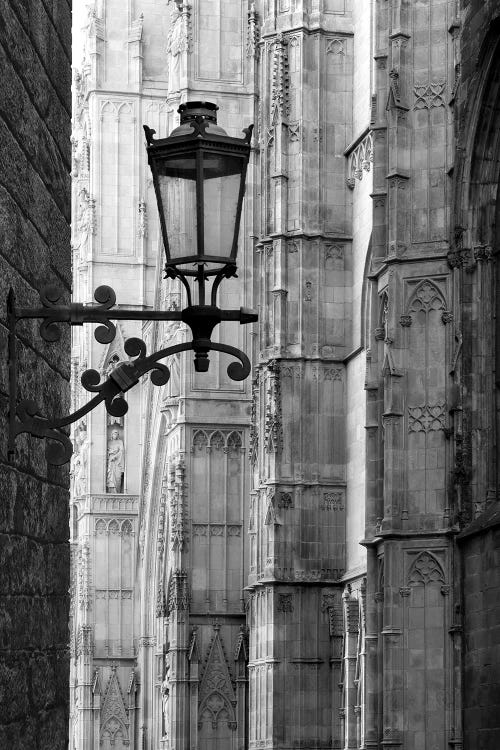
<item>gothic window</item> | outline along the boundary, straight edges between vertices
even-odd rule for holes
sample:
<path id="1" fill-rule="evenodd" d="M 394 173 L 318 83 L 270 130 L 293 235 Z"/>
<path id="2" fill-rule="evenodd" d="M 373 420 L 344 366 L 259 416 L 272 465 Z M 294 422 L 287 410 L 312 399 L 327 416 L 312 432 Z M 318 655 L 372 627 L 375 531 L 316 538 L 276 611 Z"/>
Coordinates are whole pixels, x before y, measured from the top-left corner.
<path id="1" fill-rule="evenodd" d="M 244 459 L 242 433 L 237 430 L 214 430 L 208 434 L 203 430 L 195 430 L 193 437 L 190 472 L 191 520 L 193 575 L 193 602 L 200 606 L 206 606 L 208 591 L 219 602 L 236 602 L 239 597 L 239 578 L 235 572 L 240 564 L 243 509 L 243 495 Z M 210 566 L 218 560 L 219 574 L 210 579 Z"/>

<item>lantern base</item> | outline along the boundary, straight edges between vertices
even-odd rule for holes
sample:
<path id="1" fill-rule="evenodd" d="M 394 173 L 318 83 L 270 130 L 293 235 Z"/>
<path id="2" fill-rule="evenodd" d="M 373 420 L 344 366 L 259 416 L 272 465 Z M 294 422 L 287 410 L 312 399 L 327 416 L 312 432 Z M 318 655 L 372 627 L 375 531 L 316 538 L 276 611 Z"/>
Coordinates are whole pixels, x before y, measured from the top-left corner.
<path id="1" fill-rule="evenodd" d="M 194 368 L 196 372 L 207 372 L 209 368 L 209 358 L 207 353 L 202 353 L 196 352 L 194 360 Z"/>

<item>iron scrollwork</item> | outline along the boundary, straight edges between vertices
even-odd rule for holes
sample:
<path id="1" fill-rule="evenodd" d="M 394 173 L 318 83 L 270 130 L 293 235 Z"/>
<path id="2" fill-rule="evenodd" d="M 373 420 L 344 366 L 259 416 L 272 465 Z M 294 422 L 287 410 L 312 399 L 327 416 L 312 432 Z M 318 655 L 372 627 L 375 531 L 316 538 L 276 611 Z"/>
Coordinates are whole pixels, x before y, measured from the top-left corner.
<path id="1" fill-rule="evenodd" d="M 157 387 L 169 383 L 170 368 L 159 360 L 190 349 L 195 352 L 195 370 L 202 372 L 208 370 L 208 351 L 215 350 L 234 356 L 240 361 L 230 363 L 227 368 L 228 377 L 236 381 L 244 380 L 250 373 L 251 365 L 247 356 L 235 347 L 210 341 L 213 330 L 222 320 L 234 320 L 243 324 L 257 321 L 257 314 L 248 309 L 222 310 L 215 305 L 192 305 L 188 295 L 188 307 L 181 311 L 155 311 L 113 309 L 116 302 L 115 292 L 110 286 L 99 286 L 93 294 L 97 304 L 72 303 L 68 305 L 58 304 L 62 294 L 55 287 L 50 286 L 41 291 L 41 308 L 16 308 L 13 292 L 8 295 L 10 397 L 9 430 L 9 456 L 14 457 L 16 437 L 24 432 L 40 438 L 47 438 L 46 455 L 48 463 L 62 465 L 70 460 L 73 450 L 71 439 L 62 429 L 79 420 L 103 402 L 109 415 L 121 417 L 128 411 L 128 404 L 122 395 L 139 382 L 140 378 L 150 372 L 150 380 Z M 144 341 L 139 338 L 128 338 L 124 344 L 125 352 L 132 360 L 120 364 L 112 370 L 107 378 L 101 381 L 101 375 L 96 369 L 88 369 L 81 375 L 81 384 L 86 391 L 96 394 L 86 404 L 68 416 L 56 418 L 46 418 L 32 399 L 17 400 L 17 360 L 16 327 L 18 320 L 41 318 L 40 333 L 45 342 L 59 341 L 61 333 L 59 323 L 68 323 L 72 326 L 87 323 L 98 323 L 93 337 L 101 344 L 111 344 L 116 334 L 116 327 L 112 320 L 136 320 L 183 321 L 190 327 L 193 335 L 192 341 L 170 346 L 148 355 Z"/>

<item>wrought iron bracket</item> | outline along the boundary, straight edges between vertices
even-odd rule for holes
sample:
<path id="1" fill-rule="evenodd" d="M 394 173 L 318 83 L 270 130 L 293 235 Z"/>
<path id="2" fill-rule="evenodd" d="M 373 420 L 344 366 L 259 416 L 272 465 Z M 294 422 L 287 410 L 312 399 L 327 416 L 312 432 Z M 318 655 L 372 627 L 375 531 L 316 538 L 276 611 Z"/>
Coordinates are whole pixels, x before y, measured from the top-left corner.
<path id="1" fill-rule="evenodd" d="M 213 330 L 221 321 L 238 321 L 242 324 L 257 322 L 257 313 L 247 308 L 236 310 L 223 310 L 215 305 L 188 305 L 183 311 L 150 311 L 138 309 L 114 309 L 116 294 L 110 286 L 99 286 L 93 294 L 97 304 L 72 303 L 68 305 L 60 304 L 61 292 L 51 285 L 40 292 L 41 308 L 16 308 L 13 290 L 9 294 L 7 308 L 9 335 L 9 458 L 14 458 L 16 436 L 26 432 L 40 438 L 47 438 L 46 457 L 50 464 L 61 465 L 70 460 L 73 450 L 71 440 L 63 429 L 83 417 L 103 401 L 109 414 L 120 418 L 128 411 L 128 404 L 122 395 L 139 382 L 140 378 L 149 372 L 151 382 L 157 386 L 165 385 L 170 377 L 169 367 L 160 361 L 179 352 L 193 350 L 195 371 L 206 372 L 209 366 L 208 351 L 215 350 L 234 356 L 238 361 L 230 363 L 227 368 L 228 376 L 235 381 L 243 380 L 250 374 L 251 366 L 247 355 L 235 347 L 210 341 Z M 17 323 L 24 319 L 41 319 L 40 334 L 45 341 L 54 342 L 60 339 L 61 332 L 59 324 L 66 323 L 73 326 L 91 323 L 98 324 L 93 336 L 100 344 L 109 344 L 115 339 L 116 331 L 115 320 L 184 321 L 192 330 L 192 341 L 170 346 L 148 355 L 144 341 L 136 337 L 125 340 L 124 348 L 131 361 L 119 364 L 102 382 L 100 373 L 94 369 L 88 369 L 81 375 L 81 383 L 84 389 L 96 395 L 74 413 L 64 417 L 47 417 L 42 414 L 37 404 L 31 399 L 18 400 L 17 363 Z"/>

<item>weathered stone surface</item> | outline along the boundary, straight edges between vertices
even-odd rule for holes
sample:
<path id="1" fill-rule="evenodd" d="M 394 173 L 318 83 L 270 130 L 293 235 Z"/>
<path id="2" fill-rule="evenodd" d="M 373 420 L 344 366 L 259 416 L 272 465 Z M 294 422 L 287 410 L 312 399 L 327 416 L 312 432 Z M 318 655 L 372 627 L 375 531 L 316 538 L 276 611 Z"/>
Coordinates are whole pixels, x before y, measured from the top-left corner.
<path id="1" fill-rule="evenodd" d="M 68 650 L 68 604 L 69 574 L 67 469 L 48 469 L 42 441 L 22 435 L 17 439 L 15 455 L 8 461 L 8 402 L 7 337 L 5 305 L 9 287 L 15 292 L 17 305 L 38 307 L 41 287 L 57 280 L 68 293 L 70 282 L 69 219 L 69 129 L 70 69 L 67 52 L 70 47 L 70 4 L 57 2 L 55 16 L 46 3 L 1 2 L 0 53 L 3 83 L 0 98 L 1 164 L 0 173 L 0 289 L 2 300 L 0 334 L 4 356 L 0 370 L 0 397 L 2 404 L 0 422 L 0 487 L 2 499 L 0 514 L 0 554 L 2 573 L 0 608 L 0 746 L 16 749 L 62 750 L 67 747 L 69 657 Z M 17 329 L 19 348 L 18 374 L 19 398 L 33 398 L 43 407 L 60 413 L 69 406 L 69 337 L 66 331 L 60 342 L 49 347 L 41 342 L 37 325 L 28 322 Z"/>
<path id="2" fill-rule="evenodd" d="M 475 742 L 487 750 L 492 750 L 498 743 L 500 735 L 499 711 L 500 695 L 497 666 L 500 659 L 500 576 L 499 572 L 500 554 L 500 513 L 494 504 L 459 536 L 464 568 L 464 613 L 463 617 L 465 649 L 464 654 L 464 738 L 466 745 Z"/>

